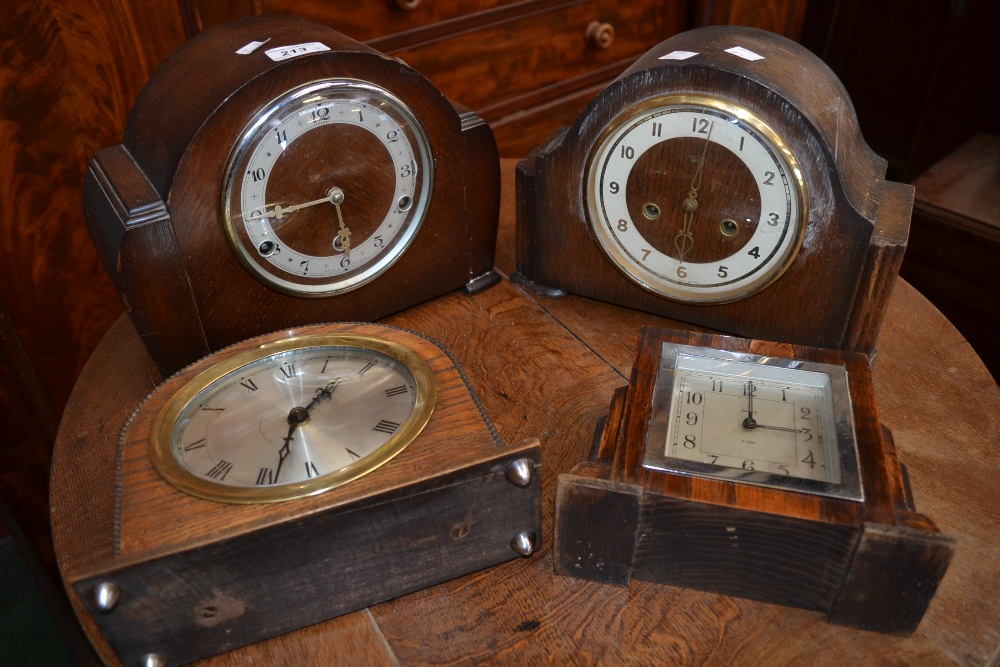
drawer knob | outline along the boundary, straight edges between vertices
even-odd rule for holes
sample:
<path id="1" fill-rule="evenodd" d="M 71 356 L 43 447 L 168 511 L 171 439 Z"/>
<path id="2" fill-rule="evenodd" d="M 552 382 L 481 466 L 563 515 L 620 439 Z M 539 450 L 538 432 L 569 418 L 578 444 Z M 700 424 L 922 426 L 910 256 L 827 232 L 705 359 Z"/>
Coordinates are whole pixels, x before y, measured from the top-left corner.
<path id="1" fill-rule="evenodd" d="M 599 21 L 593 21 L 587 26 L 586 33 L 586 41 L 589 47 L 604 50 L 610 47 L 614 41 L 615 33 L 614 27 L 608 23 L 603 23 Z"/>
<path id="2" fill-rule="evenodd" d="M 394 3 L 397 8 L 404 11 L 413 11 L 417 9 L 421 4 L 421 0 L 395 0 Z"/>

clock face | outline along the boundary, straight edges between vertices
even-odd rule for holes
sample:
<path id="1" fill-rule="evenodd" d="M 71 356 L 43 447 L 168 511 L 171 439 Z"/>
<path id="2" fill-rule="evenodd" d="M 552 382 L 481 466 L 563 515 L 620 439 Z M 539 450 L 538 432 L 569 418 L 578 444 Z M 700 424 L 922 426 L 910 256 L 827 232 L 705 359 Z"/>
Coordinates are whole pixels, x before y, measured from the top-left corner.
<path id="1" fill-rule="evenodd" d="M 224 230 L 239 260 L 258 280 L 277 290 L 301 296 L 324 296 L 351 290 L 377 277 L 396 261 L 412 242 L 424 219 L 433 187 L 433 158 L 428 140 L 420 123 L 401 101 L 379 86 L 354 80 L 323 80 L 295 89 L 273 101 L 251 122 L 230 155 L 223 184 L 222 205 Z"/>
<path id="2" fill-rule="evenodd" d="M 261 502 L 287 499 L 322 492 L 366 474 L 399 453 L 424 427 L 433 409 L 435 393 L 433 375 L 423 360 L 407 348 L 383 340 L 352 336 L 319 335 L 278 341 L 235 356 L 201 373 L 178 392 L 162 411 L 153 430 L 151 449 L 154 463 L 162 475 L 181 489 L 209 499 L 233 502 Z"/>
<path id="3" fill-rule="evenodd" d="M 598 140 L 589 160 L 583 187 L 590 227 L 605 254 L 625 275 L 644 288 L 665 297 L 690 303 L 717 303 L 742 299 L 766 287 L 784 271 L 799 249 L 806 223 L 807 195 L 797 160 L 781 138 L 755 115 L 741 107 L 713 97 L 694 95 L 675 95 L 653 99 L 621 115 Z"/>
<path id="4" fill-rule="evenodd" d="M 710 476 L 858 499 L 861 493 L 846 372 L 843 367 L 666 344 L 654 393 L 654 415 L 647 440 L 646 467 Z"/>

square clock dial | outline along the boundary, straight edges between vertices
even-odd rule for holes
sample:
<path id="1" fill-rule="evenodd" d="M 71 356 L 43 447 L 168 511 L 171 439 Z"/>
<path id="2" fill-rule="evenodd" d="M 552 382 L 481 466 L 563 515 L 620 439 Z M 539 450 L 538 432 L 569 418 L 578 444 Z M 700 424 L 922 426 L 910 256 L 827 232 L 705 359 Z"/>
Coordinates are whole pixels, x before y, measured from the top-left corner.
<path id="1" fill-rule="evenodd" d="M 653 395 L 653 402 L 643 464 L 645 468 L 794 490 L 859 501 L 863 498 L 846 368 L 834 365 L 668 343 L 663 344 Z"/>

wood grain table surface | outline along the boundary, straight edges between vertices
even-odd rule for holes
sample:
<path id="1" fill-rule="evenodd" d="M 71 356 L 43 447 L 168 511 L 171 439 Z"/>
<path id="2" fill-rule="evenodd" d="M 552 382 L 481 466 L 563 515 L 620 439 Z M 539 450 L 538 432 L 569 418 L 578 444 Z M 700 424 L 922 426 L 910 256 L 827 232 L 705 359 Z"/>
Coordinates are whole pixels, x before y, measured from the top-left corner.
<path id="1" fill-rule="evenodd" d="M 881 419 L 894 433 L 902 461 L 908 466 L 916 507 L 958 542 L 954 559 L 918 631 L 912 637 L 894 637 L 829 625 L 824 614 L 639 581 L 618 587 L 557 576 L 552 569 L 552 531 L 556 477 L 587 457 L 598 419 L 606 414 L 613 390 L 626 384 L 642 324 L 691 328 L 668 320 L 574 296 L 555 299 L 528 294 L 506 280 L 474 297 L 455 292 L 386 319 L 385 323 L 420 331 L 448 347 L 463 367 L 505 443 L 538 436 L 543 446 L 543 547 L 531 558 L 510 562 L 279 637 L 202 661 L 199 665 L 616 665 L 976 665 L 997 664 L 1000 644 L 1000 468 L 1000 390 L 978 357 L 952 325 L 910 285 L 898 280 L 881 336 L 874 378 Z M 125 419 L 161 379 L 128 318 L 123 314 L 111 328 L 81 374 L 62 420 L 54 451 L 51 486 L 52 530 L 63 577 L 112 557 L 116 444 Z M 496 265 L 506 277 L 514 271 L 514 161 L 503 161 L 503 201 Z M 108 664 L 120 664 L 75 597 L 73 602 L 89 636 Z"/>

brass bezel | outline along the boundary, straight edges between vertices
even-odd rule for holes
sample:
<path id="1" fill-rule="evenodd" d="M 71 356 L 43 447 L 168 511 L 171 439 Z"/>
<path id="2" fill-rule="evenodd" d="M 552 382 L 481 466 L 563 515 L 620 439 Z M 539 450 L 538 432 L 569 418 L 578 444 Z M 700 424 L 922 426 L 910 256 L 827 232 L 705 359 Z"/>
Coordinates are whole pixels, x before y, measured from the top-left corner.
<path id="1" fill-rule="evenodd" d="M 723 98 L 701 93 L 673 93 L 648 99 L 622 112 L 611 121 L 598 137 L 588 155 L 582 182 L 584 207 L 588 225 L 601 250 L 616 269 L 644 290 L 676 302 L 698 305 L 713 305 L 730 303 L 744 299 L 764 289 L 778 279 L 788 268 L 799 253 L 808 225 L 809 202 L 807 189 L 801 167 L 794 153 L 783 138 L 757 115 L 744 107 Z M 594 195 L 597 191 L 597 157 L 607 142 L 622 126 L 648 114 L 654 109 L 678 106 L 702 106 L 730 115 L 749 125 L 771 144 L 776 156 L 787 165 L 791 192 L 798 197 L 799 211 L 795 236 L 780 265 L 764 274 L 741 291 L 718 298 L 696 298 L 670 290 L 670 281 L 660 279 L 649 271 L 635 266 L 632 260 L 612 241 L 606 240 Z"/>
<path id="2" fill-rule="evenodd" d="M 397 342 L 363 334 L 311 334 L 268 342 L 219 362 L 199 373 L 185 383 L 158 413 L 151 428 L 149 444 L 149 456 L 155 468 L 166 481 L 185 492 L 198 497 L 219 502 L 244 504 L 278 502 L 319 494 L 348 483 L 379 468 L 401 452 L 420 434 L 430 419 L 436 405 L 437 385 L 434 374 L 426 360 L 413 350 Z M 397 360 L 413 377 L 416 389 L 415 403 L 410 416 L 385 444 L 371 454 L 339 470 L 306 481 L 273 487 L 237 487 L 214 483 L 193 474 L 173 455 L 172 434 L 178 419 L 186 407 L 215 382 L 258 360 L 292 351 L 321 347 L 351 348 L 380 353 Z"/>

